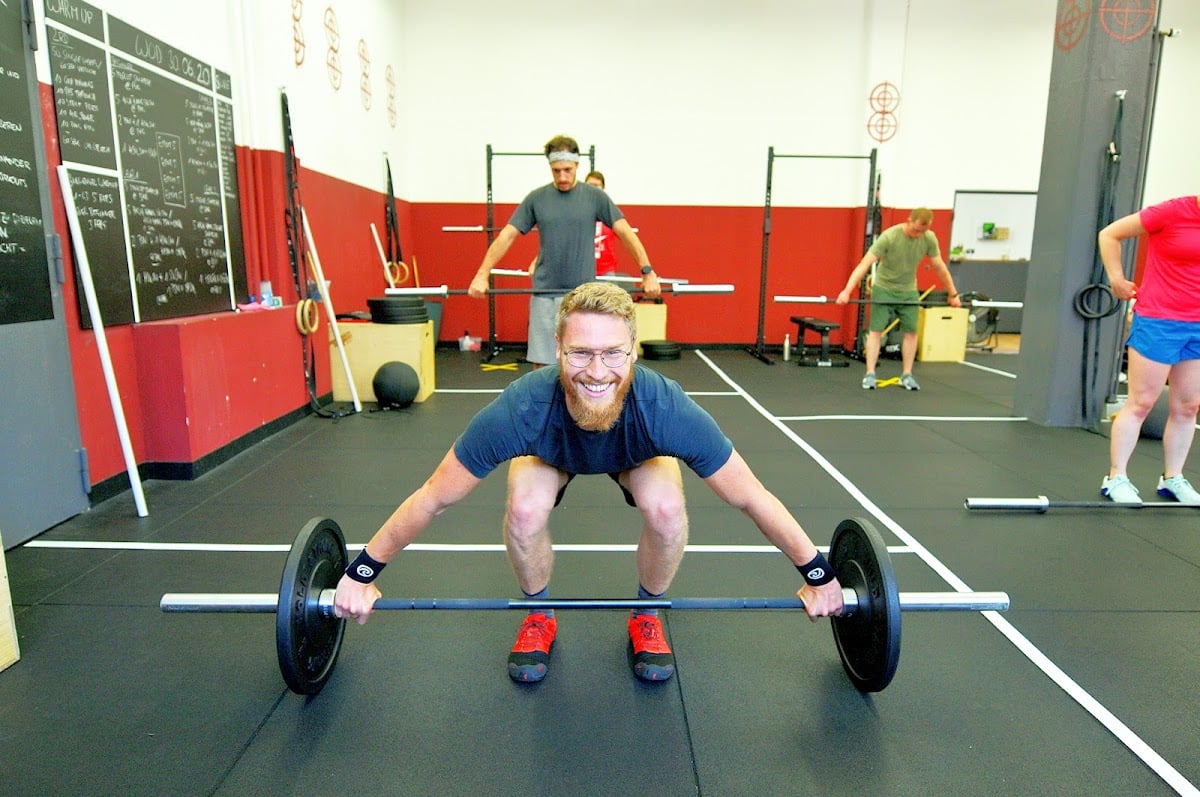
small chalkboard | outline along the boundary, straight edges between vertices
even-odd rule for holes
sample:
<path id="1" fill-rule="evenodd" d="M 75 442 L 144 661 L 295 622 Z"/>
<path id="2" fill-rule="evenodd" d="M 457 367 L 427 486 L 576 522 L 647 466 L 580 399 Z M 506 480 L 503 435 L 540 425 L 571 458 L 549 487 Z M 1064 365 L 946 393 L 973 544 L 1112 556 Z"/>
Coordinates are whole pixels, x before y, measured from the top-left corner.
<path id="1" fill-rule="evenodd" d="M 244 258 L 235 155 L 230 76 L 113 16 L 94 8 L 81 0 L 70 3 L 46 2 L 46 28 L 63 165 L 92 167 L 96 171 L 70 170 L 75 199 L 105 325 L 233 310 L 236 295 L 245 294 Z"/>

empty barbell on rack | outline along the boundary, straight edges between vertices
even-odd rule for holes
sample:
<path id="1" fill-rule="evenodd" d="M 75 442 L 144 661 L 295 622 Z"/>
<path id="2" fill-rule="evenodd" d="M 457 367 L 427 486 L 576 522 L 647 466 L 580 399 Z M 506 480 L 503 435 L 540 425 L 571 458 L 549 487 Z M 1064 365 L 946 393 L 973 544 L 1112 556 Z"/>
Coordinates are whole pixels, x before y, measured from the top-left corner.
<path id="1" fill-rule="evenodd" d="M 662 293 L 685 294 L 728 294 L 734 292 L 734 286 L 730 284 L 707 284 L 668 283 L 660 285 Z M 454 295 L 466 295 L 470 292 L 466 289 L 451 289 L 446 285 L 432 287 L 385 288 L 385 295 L 393 296 L 444 297 Z M 486 293 L 496 295 L 560 295 L 565 293 L 565 289 L 513 288 L 489 289 Z"/>
<path id="2" fill-rule="evenodd" d="M 964 507 L 969 510 L 1019 510 L 1043 513 L 1050 509 L 1187 509 L 1200 510 L 1200 505 L 1168 501 L 1159 501 L 1128 503 L 1109 501 L 1052 501 L 1043 495 L 1031 498 L 969 497 L 964 500 Z"/>
<path id="3" fill-rule="evenodd" d="M 922 300 L 900 301 L 876 301 L 869 299 L 851 299 L 846 303 L 853 304 L 879 304 L 892 306 L 905 305 L 928 307 L 949 307 L 948 303 L 941 301 Z M 779 303 L 832 304 L 836 304 L 836 296 L 833 300 L 824 295 L 811 296 L 775 295 L 772 300 Z M 966 306 L 989 308 L 1009 308 L 1018 309 L 1023 308 L 1023 302 L 1010 301 L 970 300 L 962 303 Z"/>
<path id="4" fill-rule="evenodd" d="M 334 520 L 316 517 L 302 527 L 291 548 L 284 567 L 278 593 L 167 593 L 159 603 L 163 612 L 276 613 L 276 654 L 285 683 L 296 693 L 312 695 L 320 692 L 332 673 L 344 635 L 345 621 L 332 615 L 335 589 L 347 566 L 348 556 L 342 531 Z M 846 673 L 857 688 L 866 692 L 885 689 L 897 670 L 900 648 L 900 611 L 1005 611 L 1010 604 L 1007 594 L 1000 592 L 899 593 L 886 543 L 865 518 L 843 519 L 834 532 L 829 557 L 843 588 L 844 616 L 831 618 L 834 638 Z M 479 598 L 447 599 L 380 599 L 373 605 L 376 610 L 489 610 L 654 608 L 676 610 L 803 610 L 803 603 L 795 598 L 724 598 L 515 600 Z"/>

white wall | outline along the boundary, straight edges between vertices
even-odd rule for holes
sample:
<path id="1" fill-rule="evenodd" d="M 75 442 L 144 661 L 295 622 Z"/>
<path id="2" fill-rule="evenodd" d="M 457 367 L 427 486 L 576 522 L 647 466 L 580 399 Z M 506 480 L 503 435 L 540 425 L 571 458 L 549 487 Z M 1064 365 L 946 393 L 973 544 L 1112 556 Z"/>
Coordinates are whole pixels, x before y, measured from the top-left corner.
<path id="1" fill-rule="evenodd" d="M 1193 0 L 1164 0 L 1162 6 L 1161 27 L 1182 29 L 1182 34 L 1165 39 L 1149 154 L 1145 177 L 1144 204 L 1149 204 L 1177 196 L 1200 193 L 1200 159 L 1196 152 L 1196 124 L 1197 120 L 1196 76 L 1200 74 L 1200 4 Z"/>
<path id="2" fill-rule="evenodd" d="M 1045 0 L 1012 0 L 998 16 L 992 3 L 966 0 L 859 1 L 769 0 L 705 2 L 613 0 L 599 14 L 590 3 L 567 0 L 553 4 L 516 0 L 502 6 L 462 0 L 409 4 L 408 31 L 413 107 L 424 109 L 412 133 L 412 146 L 426 155 L 411 171 L 413 194 L 434 199 L 477 199 L 483 183 L 482 146 L 535 148 L 560 129 L 595 144 L 612 192 L 627 203 L 753 205 L 763 203 L 767 145 L 785 153 L 866 154 L 875 143 L 867 134 L 870 89 L 884 79 L 899 86 L 901 97 L 897 137 L 879 146 L 885 204 L 951 206 L 955 189 L 965 185 L 1017 189 L 1036 189 L 1053 39 L 1054 6 Z M 822 163 L 777 163 L 773 201 L 779 204 L 856 205 L 865 201 L 866 171 L 859 162 Z M 465 152 L 468 162 L 452 164 L 427 155 L 449 149 Z"/>
<path id="3" fill-rule="evenodd" d="M 202 6 L 177 0 L 97 0 L 96 6 L 234 75 L 237 141 L 257 149 L 282 149 L 279 89 L 287 90 L 297 151 L 306 166 L 379 191 L 384 186 L 383 153 L 389 153 L 398 195 L 417 202 L 479 202 L 485 199 L 485 144 L 500 150 L 537 151 L 550 136 L 564 131 L 595 147 L 613 194 L 624 204 L 762 205 L 767 147 L 791 154 L 865 154 L 878 145 L 884 205 L 951 207 L 955 190 L 1037 190 L 1056 7 L 1050 0 L 732 0 L 613 0 L 601 6 L 582 0 L 508 0 L 328 0 L 321 2 L 210 0 Z M 1164 23 L 1191 31 L 1167 42 L 1146 197 L 1195 192 L 1200 183 L 1188 133 L 1194 117 L 1191 78 L 1200 66 L 1200 5 L 1192 0 L 1164 0 Z M 773 200 L 776 205 L 861 206 L 866 194 L 866 165 L 860 161 L 776 161 Z M 534 158 L 495 160 L 495 201 L 512 202 L 549 177 L 545 164 Z M 896 137 L 879 145 L 868 134 L 870 89 L 883 80 L 899 87 Z M 330 84 L 327 8 L 337 17 L 341 89 Z M 364 107 L 358 41 L 366 44 L 371 107 Z M 390 66 L 395 76 L 394 116 L 389 116 L 384 72 Z M 304 60 L 296 64 L 296 30 L 303 42 Z"/>

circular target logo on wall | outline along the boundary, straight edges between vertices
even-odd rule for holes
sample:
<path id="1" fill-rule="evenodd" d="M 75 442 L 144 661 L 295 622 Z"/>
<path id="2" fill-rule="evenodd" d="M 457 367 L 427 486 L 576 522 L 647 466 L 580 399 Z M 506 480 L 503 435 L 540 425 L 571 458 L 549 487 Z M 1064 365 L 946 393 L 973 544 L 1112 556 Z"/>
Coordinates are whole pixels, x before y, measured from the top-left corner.
<path id="1" fill-rule="evenodd" d="M 360 100 L 364 109 L 370 111 L 372 100 L 370 81 L 370 58 L 368 48 L 365 39 L 360 39 L 358 43 L 357 52 L 359 60 L 360 70 Z"/>
<path id="2" fill-rule="evenodd" d="M 1099 11 L 1101 24 L 1108 35 L 1119 42 L 1124 43 L 1136 40 L 1146 34 L 1156 17 L 1157 8 L 1155 0 L 1102 0 Z"/>
<path id="3" fill-rule="evenodd" d="M 1086 33 L 1090 17 L 1090 2 L 1086 0 L 1082 3 L 1078 0 L 1060 0 L 1056 17 L 1055 32 L 1055 44 L 1060 50 L 1070 51 L 1082 40 Z"/>
<path id="4" fill-rule="evenodd" d="M 303 0 L 292 0 L 292 22 L 293 36 L 294 62 L 297 67 L 303 64 L 305 56 L 306 50 L 305 42 L 301 22 L 303 15 Z"/>
<path id="5" fill-rule="evenodd" d="M 342 78 L 339 49 L 340 49 L 340 37 L 336 15 L 331 6 L 326 8 L 324 15 L 324 26 L 328 50 L 326 60 L 327 72 L 330 83 L 335 91 L 340 89 Z"/>
<path id="6" fill-rule="evenodd" d="M 396 81 L 393 67 L 389 64 L 385 70 L 385 82 L 387 95 L 386 106 L 386 110 L 388 122 L 391 127 L 395 129 L 397 122 L 396 89 Z"/>
<path id="7" fill-rule="evenodd" d="M 869 104 L 873 112 L 867 122 L 867 129 L 872 138 L 881 143 L 888 141 L 896 134 L 898 127 L 898 120 L 894 113 L 900 102 L 900 96 L 898 88 L 886 80 L 873 87 L 869 95 Z"/>

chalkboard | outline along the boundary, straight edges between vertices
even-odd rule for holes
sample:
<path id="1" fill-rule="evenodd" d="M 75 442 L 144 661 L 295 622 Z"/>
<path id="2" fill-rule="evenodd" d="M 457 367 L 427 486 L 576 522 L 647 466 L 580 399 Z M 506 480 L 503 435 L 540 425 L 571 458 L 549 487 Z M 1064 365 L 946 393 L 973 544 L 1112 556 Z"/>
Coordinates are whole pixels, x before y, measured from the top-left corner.
<path id="1" fill-rule="evenodd" d="M 84 235 L 105 325 L 233 310 L 236 296 L 245 293 L 244 255 L 236 168 L 230 77 L 198 59 L 80 0 L 46 0 L 46 29 L 63 164 L 96 167 L 100 172 L 71 171 L 73 187 L 83 173 L 88 177 L 75 199 L 82 227 L 102 221 L 108 226 Z M 117 196 L 117 220 L 109 217 L 114 189 Z"/>
<path id="2" fill-rule="evenodd" d="M 7 324 L 52 319 L 53 311 L 35 149 L 35 135 L 42 135 L 32 122 L 30 83 L 27 76 L 21 5 L 17 3 L 0 3 L 0 324 Z"/>
<path id="3" fill-rule="evenodd" d="M 124 253 L 126 234 L 121 207 L 119 180 L 114 172 L 106 174 L 100 171 L 85 170 L 86 167 L 68 167 L 68 177 L 76 207 L 77 219 L 87 254 L 101 315 L 106 326 L 115 322 L 108 318 L 109 312 L 125 319 L 133 317 L 133 297 L 129 289 L 128 261 L 124 257 L 96 256 L 101 253 Z M 85 306 L 82 313 L 86 318 L 87 327 L 91 326 L 90 316 Z"/>

